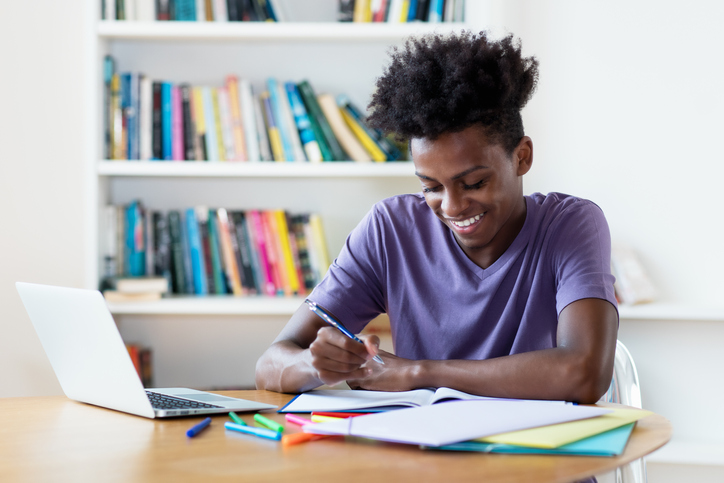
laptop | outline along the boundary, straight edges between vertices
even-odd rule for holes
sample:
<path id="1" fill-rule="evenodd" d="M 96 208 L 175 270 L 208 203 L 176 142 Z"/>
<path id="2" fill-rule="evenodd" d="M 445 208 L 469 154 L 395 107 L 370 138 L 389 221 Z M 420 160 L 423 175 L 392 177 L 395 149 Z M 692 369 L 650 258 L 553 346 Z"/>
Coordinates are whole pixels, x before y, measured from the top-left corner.
<path id="1" fill-rule="evenodd" d="M 185 388 L 144 389 L 104 298 L 99 291 L 17 282 L 16 287 L 64 393 L 68 398 L 81 402 L 149 418 L 158 418 L 273 409 L 277 406 Z"/>

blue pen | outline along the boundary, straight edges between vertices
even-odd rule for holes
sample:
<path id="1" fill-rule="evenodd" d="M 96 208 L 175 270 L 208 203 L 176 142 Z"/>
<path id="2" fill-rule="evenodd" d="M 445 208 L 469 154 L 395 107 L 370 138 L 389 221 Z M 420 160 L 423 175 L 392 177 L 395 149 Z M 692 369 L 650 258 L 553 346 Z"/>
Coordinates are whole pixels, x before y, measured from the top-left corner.
<path id="1" fill-rule="evenodd" d="M 227 430 L 231 430 L 243 433 L 250 434 L 261 437 L 277 441 L 281 440 L 282 433 L 268 429 L 251 426 L 240 425 L 232 422 L 226 422 L 224 426 Z"/>
<path id="2" fill-rule="evenodd" d="M 207 417 L 201 422 L 189 429 L 185 434 L 189 437 L 193 437 L 197 435 L 203 430 L 210 425 L 211 421 L 211 417 Z"/>
<path id="3" fill-rule="evenodd" d="M 365 343 L 352 333 L 338 321 L 322 308 L 314 302 L 308 299 L 304 300 L 309 306 L 310 309 L 327 323 L 336 328 L 346 336 L 355 341 L 362 343 Z M 385 364 L 379 355 L 374 355 L 373 360 L 381 364 Z"/>

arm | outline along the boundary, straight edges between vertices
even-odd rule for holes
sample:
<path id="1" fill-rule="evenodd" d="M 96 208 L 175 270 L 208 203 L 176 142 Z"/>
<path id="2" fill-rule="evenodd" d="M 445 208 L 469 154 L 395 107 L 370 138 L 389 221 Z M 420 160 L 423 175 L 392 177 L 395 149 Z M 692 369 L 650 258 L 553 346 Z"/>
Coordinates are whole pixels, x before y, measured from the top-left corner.
<path id="1" fill-rule="evenodd" d="M 603 299 L 582 299 L 567 305 L 560 314 L 557 335 L 557 347 L 485 360 L 414 361 L 383 355 L 385 366 L 367 364 L 367 376 L 348 381 L 351 387 L 375 390 L 391 390 L 398 391 L 424 387 L 436 387 L 445 386 L 475 394 L 499 397 L 563 400 L 591 403 L 596 402 L 606 391 L 611 381 L 615 351 L 618 322 L 617 312 L 613 305 Z"/>
<path id="2" fill-rule="evenodd" d="M 315 314 L 309 310 L 306 304 L 302 304 L 276 339 L 258 360 L 256 367 L 256 385 L 258 389 L 265 389 L 280 392 L 303 392 L 324 384 L 333 385 L 352 379 L 368 376 L 369 371 L 361 366 L 378 353 L 379 339 L 375 336 L 360 338 L 366 341 L 364 345 L 345 337 L 336 329 L 327 325 Z"/>

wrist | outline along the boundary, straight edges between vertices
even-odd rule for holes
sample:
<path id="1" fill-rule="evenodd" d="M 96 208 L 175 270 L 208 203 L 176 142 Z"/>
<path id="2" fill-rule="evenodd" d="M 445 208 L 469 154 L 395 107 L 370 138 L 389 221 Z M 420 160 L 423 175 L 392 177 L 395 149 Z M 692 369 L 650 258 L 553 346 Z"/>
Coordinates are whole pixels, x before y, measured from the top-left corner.
<path id="1" fill-rule="evenodd" d="M 412 387 L 415 388 L 436 387 L 432 379 L 431 361 L 423 360 L 417 360 L 410 366 L 408 376 Z"/>

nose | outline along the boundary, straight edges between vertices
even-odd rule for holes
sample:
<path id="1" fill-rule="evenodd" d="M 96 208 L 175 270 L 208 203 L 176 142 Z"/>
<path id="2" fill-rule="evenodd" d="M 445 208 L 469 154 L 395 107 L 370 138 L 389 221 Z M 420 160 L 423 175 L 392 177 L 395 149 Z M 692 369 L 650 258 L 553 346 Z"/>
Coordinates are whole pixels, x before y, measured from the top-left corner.
<path id="1" fill-rule="evenodd" d="M 446 190 L 443 196 L 441 207 L 443 214 L 447 217 L 454 218 L 458 216 L 466 210 L 469 204 L 464 194 L 456 192 L 456 190 Z"/>

